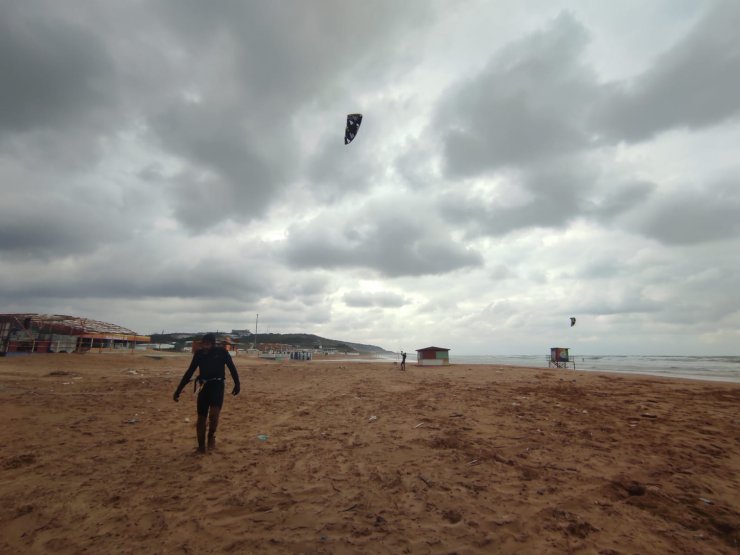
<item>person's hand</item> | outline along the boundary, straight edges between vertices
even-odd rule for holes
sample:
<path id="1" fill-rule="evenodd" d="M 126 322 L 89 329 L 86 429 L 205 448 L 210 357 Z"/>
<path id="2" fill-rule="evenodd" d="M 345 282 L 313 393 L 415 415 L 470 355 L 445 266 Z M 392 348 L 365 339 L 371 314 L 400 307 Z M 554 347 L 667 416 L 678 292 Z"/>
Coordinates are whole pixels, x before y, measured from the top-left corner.
<path id="1" fill-rule="evenodd" d="M 173 396 L 173 400 L 176 402 L 179 402 L 179 393 L 177 392 L 175 392 Z"/>
<path id="2" fill-rule="evenodd" d="M 239 394 L 240 390 L 240 384 L 236 383 L 238 384 L 235 384 L 232 391 L 232 395 L 236 396 L 237 395 Z"/>

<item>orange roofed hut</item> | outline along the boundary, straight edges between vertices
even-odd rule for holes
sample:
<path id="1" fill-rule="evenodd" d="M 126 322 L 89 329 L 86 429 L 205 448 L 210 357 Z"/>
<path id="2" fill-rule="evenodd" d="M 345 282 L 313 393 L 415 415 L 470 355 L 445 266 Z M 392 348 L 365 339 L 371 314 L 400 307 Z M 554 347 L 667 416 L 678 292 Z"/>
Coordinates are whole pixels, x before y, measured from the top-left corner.
<path id="1" fill-rule="evenodd" d="M 421 349 L 417 349 L 417 366 L 434 366 L 449 365 L 449 353 L 450 349 L 431 346 Z"/>

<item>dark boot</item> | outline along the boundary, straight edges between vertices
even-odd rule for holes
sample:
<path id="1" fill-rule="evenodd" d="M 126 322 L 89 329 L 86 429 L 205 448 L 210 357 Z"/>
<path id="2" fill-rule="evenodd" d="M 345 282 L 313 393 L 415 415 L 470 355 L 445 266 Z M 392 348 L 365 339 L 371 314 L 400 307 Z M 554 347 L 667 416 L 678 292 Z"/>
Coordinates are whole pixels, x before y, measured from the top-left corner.
<path id="1" fill-rule="evenodd" d="M 197 436 L 198 444 L 198 453 L 206 453 L 206 444 L 205 440 L 206 432 L 206 415 L 198 415 L 198 419 L 196 425 Z"/>
<path id="2" fill-rule="evenodd" d="M 215 407 L 211 407 L 209 417 L 208 444 L 208 450 L 215 450 L 216 446 L 216 441 L 215 436 L 218 425 L 220 413 L 220 408 Z"/>

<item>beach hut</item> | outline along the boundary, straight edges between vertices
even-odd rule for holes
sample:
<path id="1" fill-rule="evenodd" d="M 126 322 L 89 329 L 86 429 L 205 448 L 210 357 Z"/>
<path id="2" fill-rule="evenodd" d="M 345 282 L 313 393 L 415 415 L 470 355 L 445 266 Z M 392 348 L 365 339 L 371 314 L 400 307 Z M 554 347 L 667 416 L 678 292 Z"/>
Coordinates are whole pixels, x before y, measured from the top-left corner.
<path id="1" fill-rule="evenodd" d="M 417 366 L 432 366 L 449 365 L 449 349 L 431 346 L 421 349 L 417 349 Z"/>
<path id="2" fill-rule="evenodd" d="M 550 350 L 550 358 L 548 363 L 548 367 L 563 368 L 567 368 L 569 364 L 572 364 L 574 370 L 575 368 L 575 361 L 570 359 L 569 354 L 569 348 L 557 347 L 552 347 Z"/>

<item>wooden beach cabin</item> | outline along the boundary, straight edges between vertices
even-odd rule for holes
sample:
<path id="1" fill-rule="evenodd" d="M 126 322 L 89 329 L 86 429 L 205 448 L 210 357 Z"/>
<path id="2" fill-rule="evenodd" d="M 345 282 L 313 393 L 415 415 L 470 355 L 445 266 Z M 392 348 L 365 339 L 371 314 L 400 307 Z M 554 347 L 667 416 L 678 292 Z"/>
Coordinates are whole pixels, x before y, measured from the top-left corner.
<path id="1" fill-rule="evenodd" d="M 450 349 L 431 346 L 426 348 L 416 350 L 417 354 L 417 366 L 432 366 L 449 365 L 449 351 Z"/>
<path id="2" fill-rule="evenodd" d="M 575 360 L 571 360 L 569 356 L 569 348 L 557 347 L 550 348 L 550 358 L 548 363 L 548 367 L 563 368 L 567 368 L 569 364 L 572 364 L 573 369 L 575 370 Z"/>

